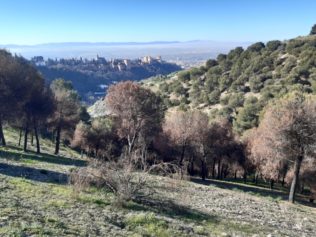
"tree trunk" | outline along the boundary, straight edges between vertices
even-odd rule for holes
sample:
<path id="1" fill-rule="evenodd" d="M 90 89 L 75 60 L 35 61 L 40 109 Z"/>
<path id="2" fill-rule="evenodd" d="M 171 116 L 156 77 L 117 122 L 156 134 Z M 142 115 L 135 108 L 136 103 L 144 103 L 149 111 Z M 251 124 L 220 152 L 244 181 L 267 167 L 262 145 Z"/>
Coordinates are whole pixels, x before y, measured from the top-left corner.
<path id="1" fill-rule="evenodd" d="M 34 146 L 34 135 L 32 131 L 31 134 L 31 145 Z"/>
<path id="2" fill-rule="evenodd" d="M 227 177 L 229 173 L 228 168 L 228 167 L 227 165 L 222 173 L 223 173 L 223 178 L 226 179 L 226 177 Z"/>
<path id="3" fill-rule="evenodd" d="M 206 163 L 204 159 L 205 158 L 202 158 L 201 163 L 201 176 L 202 180 L 205 180 L 206 178 L 206 174 L 207 172 L 206 167 Z"/>
<path id="4" fill-rule="evenodd" d="M 304 187 L 305 189 L 304 184 L 304 182 L 302 182 L 301 185 L 301 189 L 300 193 L 303 194 L 304 192 Z"/>
<path id="5" fill-rule="evenodd" d="M 28 138 L 28 134 L 29 130 L 28 132 L 28 126 L 25 127 L 24 142 L 24 148 L 23 149 L 25 153 L 27 150 L 27 144 Z"/>
<path id="6" fill-rule="evenodd" d="M 57 155 L 59 154 L 60 144 L 61 127 L 60 124 L 59 126 L 58 124 L 56 135 L 55 151 L 55 153 L 53 154 Z"/>
<path id="7" fill-rule="evenodd" d="M 258 185 L 258 175 L 256 171 L 255 175 L 254 180 L 255 185 Z"/>
<path id="8" fill-rule="evenodd" d="M 212 178 L 215 179 L 215 171 L 216 159 L 214 158 L 212 166 Z"/>
<path id="9" fill-rule="evenodd" d="M 237 171 L 235 169 L 234 175 L 234 179 L 237 180 Z"/>
<path id="10" fill-rule="evenodd" d="M 129 134 L 127 138 L 128 142 L 128 159 L 129 163 L 131 163 L 132 155 L 132 153 L 136 140 L 137 133 L 135 131 L 132 138 L 131 138 Z"/>
<path id="11" fill-rule="evenodd" d="M 270 189 L 273 190 L 274 186 L 274 180 L 271 179 L 270 182 Z"/>
<path id="12" fill-rule="evenodd" d="M 244 173 L 243 178 L 245 184 L 247 181 L 247 174 L 246 170 L 244 170 Z"/>
<path id="13" fill-rule="evenodd" d="M 286 175 L 285 173 L 282 178 L 281 186 L 284 187 L 285 183 L 285 179 Z"/>
<path id="14" fill-rule="evenodd" d="M 303 158 L 303 156 L 299 156 L 295 161 L 294 168 L 294 176 L 291 185 L 289 196 L 289 201 L 293 203 L 295 202 L 295 194 L 297 187 L 297 185 L 299 177 L 300 169 Z"/>
<path id="15" fill-rule="evenodd" d="M 185 153 L 186 145 L 183 145 L 182 148 L 181 154 L 179 162 L 179 166 L 181 166 L 182 168 Z"/>
<path id="16" fill-rule="evenodd" d="M 40 146 L 38 132 L 36 125 L 34 125 L 34 130 L 36 142 L 36 151 L 39 155 L 40 151 Z"/>
<path id="17" fill-rule="evenodd" d="M 23 131 L 21 127 L 20 129 L 19 136 L 18 146 L 21 146 L 22 134 Z"/>
<path id="18" fill-rule="evenodd" d="M 0 118 L 0 143 L 1 141 L 0 145 L 5 146 L 6 146 L 6 143 L 3 131 L 2 121 Z"/>
<path id="19" fill-rule="evenodd" d="M 194 172 L 194 165 L 193 158 L 191 158 L 189 167 L 188 171 L 189 171 L 190 176 L 194 176 L 195 175 Z"/>
<path id="20" fill-rule="evenodd" d="M 99 157 L 98 158 L 99 152 L 99 145 L 98 143 L 95 147 L 95 158 L 98 159 Z"/>
<path id="21" fill-rule="evenodd" d="M 226 165 L 222 164 L 221 168 L 220 179 L 225 179 L 226 177 Z"/>
<path id="22" fill-rule="evenodd" d="M 219 158 L 218 162 L 218 166 L 217 175 L 217 179 L 220 179 L 221 171 L 221 163 Z"/>

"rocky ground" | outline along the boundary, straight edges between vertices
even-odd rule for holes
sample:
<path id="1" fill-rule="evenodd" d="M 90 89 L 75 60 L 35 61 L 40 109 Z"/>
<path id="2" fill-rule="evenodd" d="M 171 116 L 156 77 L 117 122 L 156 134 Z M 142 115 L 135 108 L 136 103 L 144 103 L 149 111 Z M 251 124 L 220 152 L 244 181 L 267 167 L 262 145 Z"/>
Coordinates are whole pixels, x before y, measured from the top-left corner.
<path id="1" fill-rule="evenodd" d="M 137 202 L 130 202 L 121 207 L 117 207 L 114 195 L 104 190 L 91 189 L 84 192 L 76 192 L 67 182 L 69 171 L 86 165 L 86 161 L 74 155 L 70 158 L 47 155 L 38 156 L 32 153 L 25 154 L 16 148 L 0 148 L 0 236 L 316 236 L 316 206 L 309 206 L 304 203 L 292 205 L 283 200 L 285 194 L 280 192 L 271 192 L 267 189 L 223 181 L 209 181 L 202 183 L 198 180 L 183 181 L 157 176 L 149 176 L 148 180 L 151 189 L 155 191 L 155 195 Z"/>

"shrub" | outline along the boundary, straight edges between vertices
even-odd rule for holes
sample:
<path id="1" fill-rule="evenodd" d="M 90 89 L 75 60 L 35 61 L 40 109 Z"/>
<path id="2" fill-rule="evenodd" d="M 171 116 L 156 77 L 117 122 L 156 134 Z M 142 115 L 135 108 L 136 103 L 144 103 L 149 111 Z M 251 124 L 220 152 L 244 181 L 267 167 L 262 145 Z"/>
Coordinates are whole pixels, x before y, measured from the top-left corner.
<path id="1" fill-rule="evenodd" d="M 82 168 L 72 173 L 70 181 L 74 186 L 77 191 L 81 191 L 89 187 L 94 186 L 101 188 L 105 188 L 114 193 L 117 196 L 116 203 L 120 205 L 128 201 L 140 198 L 141 196 L 148 195 L 150 190 L 147 184 L 146 180 L 146 175 L 136 172 L 132 164 L 125 161 L 120 161 L 102 162 L 94 161 L 87 167 Z"/>
<path id="2" fill-rule="evenodd" d="M 183 72 L 179 72 L 178 75 L 179 80 L 183 82 L 186 82 L 190 80 L 190 72 L 188 71 L 181 71 Z"/>

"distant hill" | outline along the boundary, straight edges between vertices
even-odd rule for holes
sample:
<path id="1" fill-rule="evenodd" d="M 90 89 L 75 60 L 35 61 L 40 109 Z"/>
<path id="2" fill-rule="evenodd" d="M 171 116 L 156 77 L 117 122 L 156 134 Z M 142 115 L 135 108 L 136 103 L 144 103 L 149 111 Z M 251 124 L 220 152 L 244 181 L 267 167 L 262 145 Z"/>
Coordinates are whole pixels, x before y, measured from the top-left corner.
<path id="1" fill-rule="evenodd" d="M 31 61 L 37 68 L 47 81 L 50 82 L 57 78 L 63 78 L 72 82 L 74 87 L 79 93 L 82 98 L 85 102 L 92 103 L 102 96 L 104 96 L 105 90 L 108 86 L 119 81 L 126 80 L 131 80 L 136 81 L 156 75 L 164 75 L 181 70 L 181 67 L 175 64 L 166 62 L 159 58 L 153 58 L 148 56 L 141 59 L 132 60 L 124 59 L 113 59 L 109 61 L 102 57 L 98 57 L 90 60 L 86 59 L 63 59 L 55 60 L 51 59 L 45 60 L 42 56 L 32 57 Z"/>
<path id="2" fill-rule="evenodd" d="M 180 72 L 175 75 L 155 77 L 142 82 L 144 85 L 161 94 L 165 103 L 170 109 L 175 108 L 187 109 L 191 108 L 200 109 L 209 113 L 212 118 L 224 117 L 233 122 L 235 130 L 240 133 L 257 125 L 259 116 L 263 108 L 271 99 L 280 97 L 290 91 L 297 90 L 307 93 L 316 93 L 316 34 L 303 37 L 299 37 L 282 42 L 277 40 L 264 43 L 260 42 L 253 44 L 246 48 L 238 47 L 232 50 L 227 54 L 219 54 L 215 60 L 208 60 L 204 66 Z"/>

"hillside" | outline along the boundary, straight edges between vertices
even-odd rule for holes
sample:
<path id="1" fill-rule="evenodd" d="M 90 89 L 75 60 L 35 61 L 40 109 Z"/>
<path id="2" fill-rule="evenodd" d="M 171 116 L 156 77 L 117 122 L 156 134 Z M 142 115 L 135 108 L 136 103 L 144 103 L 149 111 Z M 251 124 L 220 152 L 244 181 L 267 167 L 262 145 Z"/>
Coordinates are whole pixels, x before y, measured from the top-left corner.
<path id="1" fill-rule="evenodd" d="M 225 117 L 234 123 L 235 130 L 240 133 L 254 126 L 258 125 L 258 117 L 263 107 L 273 98 L 278 98 L 287 93 L 294 90 L 298 90 L 307 93 L 316 93 L 316 35 L 300 37 L 282 42 L 276 40 L 265 43 L 259 42 L 254 44 L 245 49 L 238 47 L 230 51 L 227 55 L 221 54 L 215 60 L 211 59 L 206 62 L 205 66 L 180 72 L 175 75 L 165 76 L 160 76 L 143 81 L 144 85 L 159 93 L 163 98 L 166 105 L 170 108 L 174 108 L 178 107 L 185 110 L 191 108 L 196 108 L 208 112 L 212 118 L 221 117 Z"/>
<path id="2" fill-rule="evenodd" d="M 86 160 L 82 160 L 77 153 L 67 148 L 62 149 L 63 156 L 54 156 L 49 154 L 51 144 L 49 140 L 45 140 L 45 153 L 37 156 L 34 152 L 23 153 L 15 145 L 16 138 L 15 132 L 6 130 L 9 148 L 0 148 L 0 177 L 1 181 L 0 204 L 0 236 L 149 236 L 268 236 L 313 236 L 316 230 L 315 208 L 300 204 L 292 205 L 284 201 L 286 197 L 286 193 L 248 185 L 222 181 L 209 180 L 204 183 L 194 179 L 191 181 L 181 181 L 164 177 L 150 176 L 151 186 L 155 192 L 154 196 L 149 199 L 139 203 L 131 202 L 122 207 L 117 207 L 115 203 L 115 196 L 108 191 L 93 188 L 80 192 L 74 191 L 73 187 L 68 184 L 69 173 L 73 170 L 86 165 Z"/>

